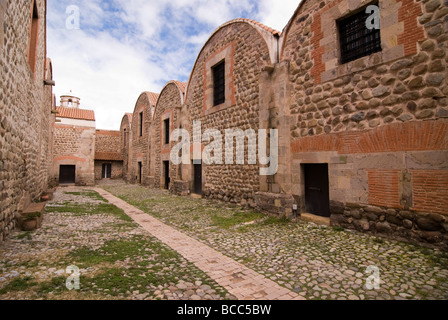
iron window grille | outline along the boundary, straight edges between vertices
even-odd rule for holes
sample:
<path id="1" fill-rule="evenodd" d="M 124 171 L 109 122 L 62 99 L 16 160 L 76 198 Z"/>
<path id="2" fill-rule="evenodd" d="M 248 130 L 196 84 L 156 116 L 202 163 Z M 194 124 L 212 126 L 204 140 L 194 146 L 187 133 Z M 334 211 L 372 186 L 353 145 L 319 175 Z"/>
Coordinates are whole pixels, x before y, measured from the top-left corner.
<path id="1" fill-rule="evenodd" d="M 225 101 L 225 91 L 226 87 L 225 82 L 225 61 L 223 61 L 216 65 L 212 68 L 213 74 L 213 84 L 214 92 L 213 90 L 214 102 L 214 106 L 216 106 L 224 103 Z"/>
<path id="2" fill-rule="evenodd" d="M 382 51 L 380 29 L 375 28 L 371 29 L 367 28 L 366 22 L 370 15 L 366 10 L 367 6 L 366 6 L 358 12 L 346 18 L 341 19 L 338 23 L 341 51 L 341 64 L 344 64 L 372 54 L 378 52 Z M 378 3 L 374 3 L 370 5 L 378 5 Z"/>

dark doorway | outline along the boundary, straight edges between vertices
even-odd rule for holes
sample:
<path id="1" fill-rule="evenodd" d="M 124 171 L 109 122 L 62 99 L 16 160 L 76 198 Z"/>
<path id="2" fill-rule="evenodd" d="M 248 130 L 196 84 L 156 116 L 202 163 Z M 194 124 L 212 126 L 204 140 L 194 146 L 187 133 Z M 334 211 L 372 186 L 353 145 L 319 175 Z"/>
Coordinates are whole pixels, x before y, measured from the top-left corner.
<path id="1" fill-rule="evenodd" d="M 105 179 L 111 179 L 112 175 L 112 164 L 103 164 L 102 167 L 102 178 Z"/>
<path id="2" fill-rule="evenodd" d="M 164 188 L 167 190 L 169 190 L 170 184 L 170 168 L 169 161 L 165 161 L 163 162 L 164 176 Z"/>
<path id="3" fill-rule="evenodd" d="M 138 183 L 141 184 L 142 184 L 142 180 L 143 170 L 142 162 L 138 162 Z"/>
<path id="4" fill-rule="evenodd" d="M 330 217 L 329 185 L 328 164 L 304 164 L 305 180 L 305 192 L 306 208 L 307 212 L 316 215 L 324 217 Z"/>
<path id="5" fill-rule="evenodd" d="M 76 166 L 74 165 L 62 165 L 60 166 L 59 183 L 64 184 L 74 184 L 76 179 Z"/>
<path id="6" fill-rule="evenodd" d="M 202 195 L 202 164 L 194 164 L 194 193 L 200 195 Z"/>

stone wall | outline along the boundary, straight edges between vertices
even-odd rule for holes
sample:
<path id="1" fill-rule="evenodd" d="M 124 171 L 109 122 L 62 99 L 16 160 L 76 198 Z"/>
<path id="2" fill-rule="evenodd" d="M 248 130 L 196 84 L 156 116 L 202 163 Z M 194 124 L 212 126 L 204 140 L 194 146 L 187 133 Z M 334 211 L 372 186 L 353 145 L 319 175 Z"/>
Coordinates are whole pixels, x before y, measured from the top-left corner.
<path id="1" fill-rule="evenodd" d="M 183 93 L 180 89 L 177 83 L 173 81 L 167 84 L 160 94 L 155 111 L 152 129 L 154 141 L 153 147 L 154 152 L 152 176 L 154 179 L 154 188 L 165 188 L 165 176 L 163 162 L 169 161 L 170 165 L 169 172 L 171 183 L 180 178 L 178 176 L 179 172 L 178 168 L 171 163 L 170 155 L 174 142 L 165 143 L 165 121 L 169 120 L 170 130 L 170 134 L 174 131 L 177 120 L 178 113 L 175 111 L 182 106 L 183 100 Z"/>
<path id="2" fill-rule="evenodd" d="M 411 1 L 380 1 L 382 23 L 381 30 L 383 51 L 343 65 L 338 63 L 337 34 L 336 20 L 347 15 L 370 1 L 351 1 L 326 1 L 326 5 L 322 7 L 323 1 L 306 1 L 305 7 L 297 13 L 285 36 L 282 59 L 290 61 L 291 69 L 291 81 L 294 85 L 294 98 L 290 107 L 296 121 L 290 131 L 295 139 L 304 137 L 348 131 L 368 130 L 394 123 L 401 123 L 419 120 L 435 120 L 448 116 L 448 106 L 446 77 L 447 73 L 447 63 L 446 46 L 448 38 L 445 31 L 448 26 L 444 19 L 447 15 L 446 7 L 439 1 L 437 6 Z M 412 8 L 412 15 L 407 15 L 406 21 L 402 16 Z"/>
<path id="3" fill-rule="evenodd" d="M 121 138 L 120 140 L 121 146 L 120 148 L 123 161 L 123 179 L 127 182 L 131 181 L 131 177 L 129 168 L 131 156 L 132 140 L 132 134 L 131 127 L 133 114 L 126 114 L 123 118 L 120 128 L 120 134 Z"/>
<path id="4" fill-rule="evenodd" d="M 311 165 L 328 168 L 329 213 L 332 224 L 367 232 L 433 243 L 442 247 L 447 243 L 448 155 L 448 55 L 448 9 L 446 1 L 436 0 L 379 0 L 381 24 L 381 51 L 341 65 L 338 21 L 357 12 L 364 6 L 375 2 L 364 0 L 303 0 L 282 34 L 249 19 L 237 19 L 224 24 L 213 33 L 198 55 L 185 92 L 185 102 L 177 102 L 175 84 L 168 83 L 158 103 L 154 119 L 147 120 L 150 139 L 134 137 L 138 123 L 139 102 L 133 120 L 130 171 L 139 157 L 144 164 L 149 163 L 149 171 L 144 171 L 151 187 L 164 188 L 162 162 L 167 161 L 173 144 L 163 144 L 163 120 L 169 118 L 172 129 L 181 128 L 188 130 L 193 139 L 193 121 L 201 121 L 202 134 L 208 129 L 218 130 L 224 138 L 226 129 L 254 130 L 277 129 L 279 136 L 279 163 L 277 175 L 260 177 L 260 163 L 250 164 L 246 155 L 244 164 L 203 164 L 202 171 L 203 196 L 252 207 L 283 216 L 294 216 L 293 208 L 297 207 L 299 213 L 306 213 L 309 200 L 305 178 Z M 194 191 L 194 166 L 190 165 L 170 166 L 171 192 L 186 196 Z M 213 66 L 225 61 L 225 102 L 214 107 L 213 94 Z M 208 150 L 209 142 L 204 140 L 199 147 L 192 142 L 191 149 Z"/>
<path id="5" fill-rule="evenodd" d="M 101 180 L 103 177 L 102 172 L 103 164 L 110 164 L 112 170 L 111 175 L 111 179 L 119 179 L 123 178 L 123 163 L 122 152 L 120 152 L 121 146 L 121 135 L 120 131 L 100 130 L 96 130 L 95 145 L 95 180 Z"/>
<path id="6" fill-rule="evenodd" d="M 98 153 L 119 153 L 118 150 L 120 149 L 121 141 L 121 136 L 119 131 L 101 130 L 96 130 L 95 151 Z"/>
<path id="7" fill-rule="evenodd" d="M 132 140 L 131 159 L 129 163 L 128 175 L 130 175 L 130 182 L 137 183 L 139 178 L 138 163 L 142 163 L 142 174 L 141 181 L 143 185 L 149 185 L 150 181 L 150 162 L 151 146 L 150 142 L 151 138 L 151 126 L 155 105 L 157 101 L 158 95 L 146 92 L 141 94 L 137 101 L 133 116 L 133 121 L 131 126 L 132 134 Z M 140 113 L 143 113 L 143 132 L 140 136 Z"/>
<path id="8" fill-rule="evenodd" d="M 89 186 L 95 184 L 94 170 L 95 152 L 95 139 L 96 131 L 94 121 L 91 127 L 71 126 L 63 125 L 59 124 L 55 125 L 54 141 L 53 179 L 57 185 L 59 182 L 59 169 L 61 165 L 76 165 L 76 184 L 82 186 Z"/>
<path id="9" fill-rule="evenodd" d="M 123 163 L 122 161 L 102 160 L 95 160 L 94 171 L 95 176 L 95 180 L 102 180 L 103 178 L 103 164 L 110 164 L 111 166 L 111 178 L 109 179 L 122 179 L 123 175 Z"/>
<path id="10" fill-rule="evenodd" d="M 223 26 L 215 32 L 206 44 L 199 55 L 191 75 L 187 93 L 186 104 L 190 113 L 191 121 L 202 121 L 202 132 L 211 129 L 219 130 L 224 138 L 226 129 L 240 129 L 244 131 L 252 128 L 257 134 L 260 126 L 259 119 L 259 87 L 260 75 L 263 67 L 271 64 L 270 48 L 256 26 L 247 21 L 233 21 Z M 250 200 L 254 203 L 255 193 L 260 190 L 259 171 L 259 164 L 249 165 L 247 159 L 247 151 L 245 165 L 234 165 L 216 164 L 203 166 L 203 193 L 204 197 L 219 199 L 235 203 L 246 203 Z M 224 104 L 217 106 L 213 106 L 213 90 L 211 68 L 225 58 L 226 68 L 226 100 Z M 274 35 L 269 32 L 269 37 L 274 39 Z M 223 154 L 222 161 L 226 160 Z"/>
<path id="11" fill-rule="evenodd" d="M 310 1 L 303 3 L 285 30 L 281 59 L 291 65 L 288 73 L 293 87 L 290 104 L 293 195 L 304 211 L 305 196 L 303 170 L 303 164 L 324 163 L 329 164 L 331 212 L 332 224 L 370 232 L 441 244 L 448 240 L 446 226 L 447 215 L 446 206 L 448 143 L 447 136 L 448 98 L 447 66 L 448 24 L 448 8 L 440 1 L 380 1 L 382 51 L 346 64 L 340 64 L 336 21 L 370 2 L 366 1 Z"/>
<path id="12" fill-rule="evenodd" d="M 34 1 L 28 0 L 5 0 L 0 2 L 0 80 L 1 84 L 0 89 L 0 243 L 6 237 L 15 226 L 15 213 L 24 209 L 25 204 L 39 197 L 48 188 L 48 176 L 49 162 L 51 158 L 51 124 L 54 119 L 51 114 L 52 100 L 51 87 L 45 86 L 43 80 L 52 77 L 52 72 L 48 69 L 51 64 L 46 59 L 45 27 L 46 7 L 44 0 L 35 0 L 35 11 L 40 21 L 35 25 L 35 37 L 31 36 L 31 29 Z M 34 49 L 30 51 L 30 43 Z"/>

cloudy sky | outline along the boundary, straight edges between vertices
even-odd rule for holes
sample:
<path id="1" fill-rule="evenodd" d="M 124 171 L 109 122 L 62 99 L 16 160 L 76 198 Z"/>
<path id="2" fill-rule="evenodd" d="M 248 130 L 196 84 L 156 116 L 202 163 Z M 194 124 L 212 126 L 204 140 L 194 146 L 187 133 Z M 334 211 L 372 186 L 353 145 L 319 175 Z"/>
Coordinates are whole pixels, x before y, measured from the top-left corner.
<path id="1" fill-rule="evenodd" d="M 99 0 L 48 0 L 47 31 L 48 55 L 53 61 L 54 78 L 56 82 L 55 92 L 58 105 L 60 96 L 71 91 L 81 99 L 81 108 L 95 110 L 98 129 L 118 130 L 124 113 L 133 111 L 137 99 L 142 91 L 160 92 L 166 83 L 171 80 L 187 81 L 196 58 L 200 50 L 215 29 L 225 22 L 237 18 L 250 18 L 280 31 L 284 28 L 299 4 L 300 0 Z"/>

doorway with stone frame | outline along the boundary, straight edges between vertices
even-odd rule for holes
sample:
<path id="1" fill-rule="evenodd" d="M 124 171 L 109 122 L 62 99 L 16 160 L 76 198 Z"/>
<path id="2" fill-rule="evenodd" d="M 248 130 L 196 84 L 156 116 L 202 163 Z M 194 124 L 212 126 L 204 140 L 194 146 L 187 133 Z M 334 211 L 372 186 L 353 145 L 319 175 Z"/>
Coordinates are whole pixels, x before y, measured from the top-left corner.
<path id="1" fill-rule="evenodd" d="M 330 210 L 329 173 L 329 168 L 328 164 L 303 164 L 302 168 L 304 179 L 304 187 L 306 212 L 321 217 L 329 218 L 331 214 Z"/>

